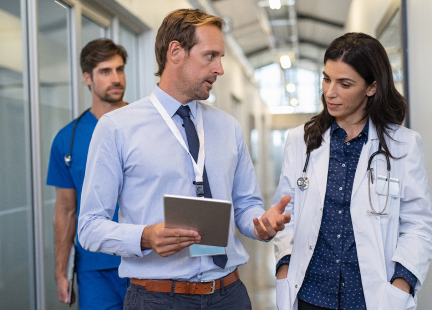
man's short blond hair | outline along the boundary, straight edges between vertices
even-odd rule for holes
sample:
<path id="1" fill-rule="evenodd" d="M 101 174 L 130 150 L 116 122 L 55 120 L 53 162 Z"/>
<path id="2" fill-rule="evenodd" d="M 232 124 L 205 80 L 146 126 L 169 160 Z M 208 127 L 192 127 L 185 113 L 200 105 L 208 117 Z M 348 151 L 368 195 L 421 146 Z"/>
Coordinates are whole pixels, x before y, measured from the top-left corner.
<path id="1" fill-rule="evenodd" d="M 165 68 L 169 44 L 173 41 L 178 41 L 183 49 L 188 53 L 197 42 L 195 31 L 196 27 L 209 24 L 218 27 L 221 31 L 224 25 L 224 20 L 216 16 L 210 15 L 198 9 L 179 9 L 168 14 L 164 19 L 158 31 L 155 46 L 155 53 L 158 66 L 158 71 L 154 74 L 157 76 L 161 76 Z"/>

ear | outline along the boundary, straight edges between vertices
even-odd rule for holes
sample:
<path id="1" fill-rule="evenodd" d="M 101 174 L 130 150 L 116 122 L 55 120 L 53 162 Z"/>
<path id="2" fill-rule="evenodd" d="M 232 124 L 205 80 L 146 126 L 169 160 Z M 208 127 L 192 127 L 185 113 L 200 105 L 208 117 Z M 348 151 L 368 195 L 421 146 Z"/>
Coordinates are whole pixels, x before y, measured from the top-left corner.
<path id="1" fill-rule="evenodd" d="M 373 96 L 376 92 L 377 84 L 375 80 L 369 87 L 368 85 L 368 90 L 366 95 L 369 97 Z"/>
<path id="2" fill-rule="evenodd" d="M 183 49 L 178 41 L 174 41 L 170 42 L 167 53 L 167 60 L 168 64 L 170 62 L 174 64 L 178 64 L 179 63 L 183 60 L 185 53 L 184 49 Z"/>
<path id="3" fill-rule="evenodd" d="M 92 84 L 92 79 L 91 75 L 87 72 L 84 72 L 83 74 L 84 80 L 87 86 L 88 85 L 90 88 Z"/>

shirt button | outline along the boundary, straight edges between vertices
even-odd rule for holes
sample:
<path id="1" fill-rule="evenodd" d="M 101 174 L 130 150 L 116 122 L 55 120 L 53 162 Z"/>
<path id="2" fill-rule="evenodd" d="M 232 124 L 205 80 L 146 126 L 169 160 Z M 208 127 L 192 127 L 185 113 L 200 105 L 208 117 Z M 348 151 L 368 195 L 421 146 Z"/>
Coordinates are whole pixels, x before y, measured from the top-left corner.
<path id="1" fill-rule="evenodd" d="M 347 165 L 343 164 L 342 163 L 342 167 L 345 167 Z"/>
<path id="2" fill-rule="evenodd" d="M 337 238 L 340 238 L 342 236 L 339 234 L 338 233 Z"/>
<path id="3" fill-rule="evenodd" d="M 342 214 L 342 211 L 340 210 L 337 212 L 340 214 Z"/>
<path id="4" fill-rule="evenodd" d="M 339 190 L 342 190 L 344 188 L 340 187 Z"/>
<path id="5" fill-rule="evenodd" d="M 299 285 L 295 285 L 295 288 L 299 287 L 297 286 Z"/>
<path id="6" fill-rule="evenodd" d="M 336 263 L 339 263 L 339 260 L 336 260 Z"/>
<path id="7" fill-rule="evenodd" d="M 312 246 L 310 246 L 309 249 L 312 250 Z"/>
<path id="8" fill-rule="evenodd" d="M 348 145 L 350 145 L 350 142 L 345 143 Z"/>

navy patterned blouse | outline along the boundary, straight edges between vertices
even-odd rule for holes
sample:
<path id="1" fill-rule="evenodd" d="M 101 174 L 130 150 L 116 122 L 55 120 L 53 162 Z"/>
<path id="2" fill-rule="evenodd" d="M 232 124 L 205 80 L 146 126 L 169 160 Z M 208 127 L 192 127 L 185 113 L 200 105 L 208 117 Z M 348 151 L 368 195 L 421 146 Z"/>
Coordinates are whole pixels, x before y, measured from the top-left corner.
<path id="1" fill-rule="evenodd" d="M 321 225 L 317 242 L 301 288 L 298 294 L 299 298 L 311 304 L 332 309 L 347 309 L 366 310 L 366 305 L 362 285 L 350 210 L 351 197 L 354 179 L 358 162 L 363 146 L 368 140 L 369 120 L 360 134 L 348 142 L 343 142 L 348 134 L 334 122 L 331 127 L 330 157 L 326 192 Z M 404 277 L 413 288 L 417 280 L 415 276 L 400 264 L 398 262 L 392 282 L 395 277 Z M 289 263 L 289 255 L 278 261 L 277 268 L 284 263 Z"/>

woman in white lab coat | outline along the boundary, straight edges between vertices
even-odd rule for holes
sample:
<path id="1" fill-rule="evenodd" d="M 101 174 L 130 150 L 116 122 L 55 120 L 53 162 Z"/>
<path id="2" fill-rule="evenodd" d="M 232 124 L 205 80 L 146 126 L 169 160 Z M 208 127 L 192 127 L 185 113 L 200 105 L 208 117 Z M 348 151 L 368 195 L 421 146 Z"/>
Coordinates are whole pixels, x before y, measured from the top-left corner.
<path id="1" fill-rule="evenodd" d="M 416 291 L 420 289 L 425 279 L 432 255 L 432 222 L 431 199 L 425 167 L 420 135 L 401 125 L 406 115 L 407 107 L 406 101 L 395 88 L 390 64 L 385 50 L 376 39 L 361 33 L 348 33 L 331 43 L 325 54 L 322 87 L 323 111 L 304 125 L 289 131 L 286 143 L 281 177 L 274 200 L 278 202 L 285 194 L 293 197 L 285 211 L 291 213 L 292 220 L 274 239 L 277 268 L 277 304 L 279 309 L 311 310 L 316 309 L 366 309 L 399 310 L 416 308 Z M 354 143 L 357 149 L 349 149 Z"/>

